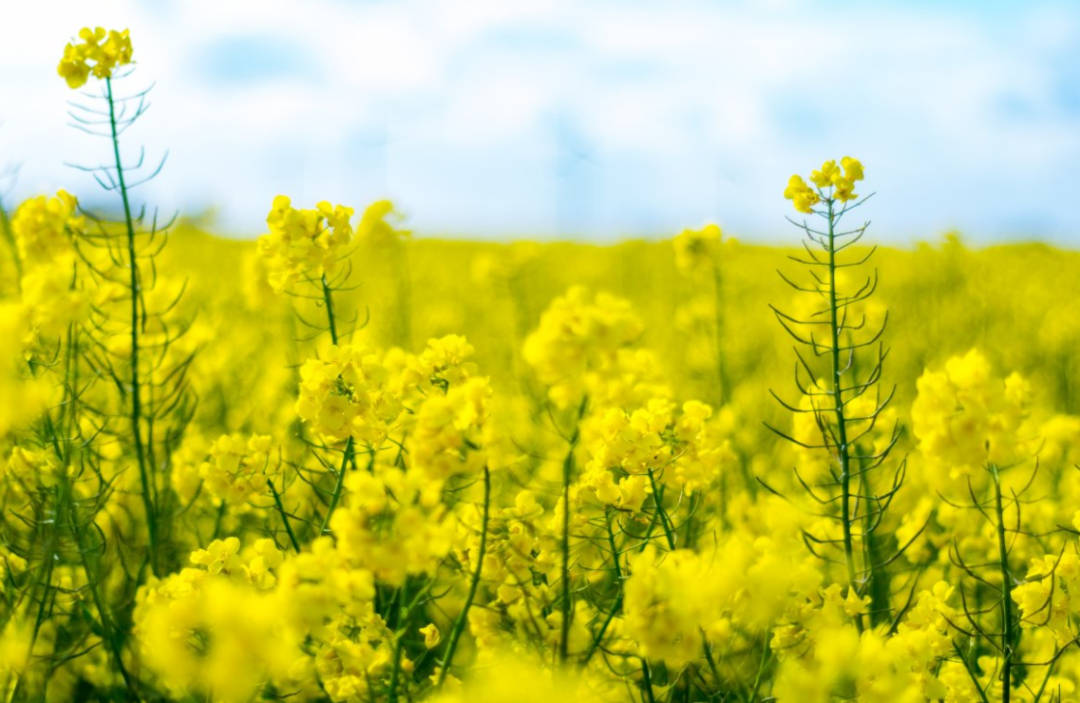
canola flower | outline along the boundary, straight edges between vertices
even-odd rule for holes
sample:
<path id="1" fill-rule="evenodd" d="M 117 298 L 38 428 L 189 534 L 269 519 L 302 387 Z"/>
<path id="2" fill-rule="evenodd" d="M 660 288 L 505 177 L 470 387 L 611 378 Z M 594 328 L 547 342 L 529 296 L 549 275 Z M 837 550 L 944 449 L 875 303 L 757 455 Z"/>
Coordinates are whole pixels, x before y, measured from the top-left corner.
<path id="1" fill-rule="evenodd" d="M 792 302 L 766 276 L 785 252 L 723 240 L 718 227 L 684 231 L 670 242 L 594 248 L 557 244 L 506 247 L 421 240 L 405 245 L 390 202 L 374 202 L 355 223 L 352 207 L 322 203 L 307 211 L 278 196 L 259 244 L 229 243 L 189 230 L 150 256 L 148 232 L 132 217 L 105 225 L 67 193 L 28 199 L 11 218 L 22 275 L 0 300 L 0 674 L 5 700 L 304 701 L 748 701 L 1080 701 L 1080 473 L 1080 424 L 1067 357 L 1080 328 L 1046 322 L 1067 317 L 1080 256 L 1032 247 L 970 251 L 956 240 L 911 251 L 885 250 L 865 285 L 856 265 L 868 254 L 836 220 L 861 202 L 862 163 L 848 157 L 792 181 L 785 194 L 799 211 L 823 214 L 826 227 L 807 227 L 809 281 L 784 273 L 796 292 Z M 126 35 L 89 32 L 65 51 L 67 77 L 114 79 L 131 57 Z M 378 275 L 379 253 L 415 274 Z M 800 346 L 793 360 L 772 352 L 792 336 Z M 690 351 L 704 348 L 707 365 L 686 364 Z M 401 281 L 424 281 L 408 299 Z M 1051 360 L 1034 340 L 1053 341 Z M 786 306 L 764 320 L 765 303 Z"/>
<path id="2" fill-rule="evenodd" d="M 97 79 L 110 79 L 118 68 L 132 63 L 132 48 L 129 30 L 108 30 L 98 27 L 93 29 L 83 28 L 78 35 L 80 41 L 69 43 L 65 46 L 63 56 L 58 67 L 58 74 L 66 80 L 69 88 L 78 89 L 84 85 L 91 74 Z"/>
<path id="3" fill-rule="evenodd" d="M 823 201 L 832 200 L 843 203 L 855 200 L 859 197 L 854 191 L 855 183 L 864 179 L 864 170 L 861 162 L 853 158 L 845 156 L 838 167 L 834 159 L 824 162 L 821 168 L 812 172 L 810 180 L 814 188 L 807 184 L 801 175 L 792 175 L 783 194 L 785 198 L 792 201 L 795 208 L 799 212 L 809 214 L 814 212 L 813 207 Z"/>
<path id="4" fill-rule="evenodd" d="M 313 209 L 295 209 L 287 196 L 280 195 L 275 198 L 266 222 L 270 232 L 259 240 L 260 251 L 271 268 L 270 285 L 279 292 L 292 289 L 303 275 L 318 279 L 328 274 L 333 274 L 340 258 L 342 248 L 351 241 L 353 234 L 351 220 L 354 210 L 341 205 L 333 206 L 327 202 L 321 202 Z"/>

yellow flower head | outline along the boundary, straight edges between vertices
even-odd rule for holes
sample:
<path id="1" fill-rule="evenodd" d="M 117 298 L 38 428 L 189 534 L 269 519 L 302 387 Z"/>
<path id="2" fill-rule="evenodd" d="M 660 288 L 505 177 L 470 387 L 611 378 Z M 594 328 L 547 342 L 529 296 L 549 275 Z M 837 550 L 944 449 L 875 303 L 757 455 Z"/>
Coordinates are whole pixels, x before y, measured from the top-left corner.
<path id="1" fill-rule="evenodd" d="M 841 165 L 844 170 L 846 178 L 852 181 L 858 181 L 863 180 L 864 176 L 863 166 L 860 161 L 848 156 L 844 156 L 841 161 Z"/>
<path id="2" fill-rule="evenodd" d="M 792 201 L 797 211 L 809 214 L 813 212 L 812 207 L 820 201 L 819 195 L 809 187 L 801 176 L 793 175 L 790 179 L 787 187 L 784 192 L 784 197 Z"/>
<path id="3" fill-rule="evenodd" d="M 431 623 L 426 626 L 419 629 L 419 631 L 424 637 L 424 644 L 427 649 L 431 649 L 438 645 L 441 639 L 441 635 L 439 629 L 434 623 Z"/>
<path id="4" fill-rule="evenodd" d="M 676 263 L 681 272 L 687 273 L 708 268 L 715 263 L 716 250 L 722 239 L 721 229 L 716 224 L 710 224 L 699 230 L 685 230 L 674 238 L 673 243 L 675 254 Z"/>
<path id="5" fill-rule="evenodd" d="M 54 198 L 39 196 L 30 199 L 23 203 L 16 212 L 11 224 L 20 257 L 31 265 L 43 265 L 56 266 L 56 259 L 74 254 L 72 241 L 73 233 L 81 230 L 86 221 L 78 212 L 78 205 L 75 197 L 61 189 Z"/>
<path id="6" fill-rule="evenodd" d="M 381 200 L 373 203 L 367 207 L 362 215 L 356 231 L 358 240 L 367 244 L 377 246 L 382 246 L 390 244 L 411 235 L 409 231 L 396 228 L 391 222 L 402 218 L 396 210 L 392 202 L 388 200 Z"/>
<path id="7" fill-rule="evenodd" d="M 79 32 L 80 42 L 68 43 L 65 47 L 63 56 L 58 66 L 58 74 L 66 80 L 70 88 L 77 89 L 83 86 L 91 73 L 99 79 L 110 79 L 115 69 L 132 63 L 132 47 L 128 30 L 108 30 L 98 27 L 94 29 L 84 28 Z"/>
<path id="8" fill-rule="evenodd" d="M 328 202 L 319 202 L 314 209 L 296 209 L 288 196 L 279 195 L 274 198 L 267 220 L 269 232 L 258 240 L 258 247 L 268 273 L 269 284 L 275 292 L 291 291 L 297 282 L 306 277 L 316 278 L 333 273 L 344 254 L 344 248 L 352 240 L 354 232 L 351 222 L 354 209 L 341 205 L 333 205 Z"/>
<path id="9" fill-rule="evenodd" d="M 832 184 L 834 178 L 840 174 L 840 172 L 834 160 L 828 160 L 822 165 L 821 169 L 817 171 L 813 171 L 810 177 L 811 181 L 819 188 L 825 188 Z"/>
<path id="10" fill-rule="evenodd" d="M 823 197 L 831 201 L 848 202 L 860 197 L 854 190 L 856 181 L 863 180 L 864 170 L 860 161 L 848 156 L 841 158 L 839 166 L 835 160 L 825 161 L 820 169 L 812 172 L 810 178 L 816 189 L 810 187 L 801 176 L 793 175 L 790 179 L 787 187 L 784 192 L 784 197 L 792 201 L 796 210 L 808 214 L 813 212 L 812 207 L 820 202 Z M 831 187 L 831 193 L 822 191 Z"/>

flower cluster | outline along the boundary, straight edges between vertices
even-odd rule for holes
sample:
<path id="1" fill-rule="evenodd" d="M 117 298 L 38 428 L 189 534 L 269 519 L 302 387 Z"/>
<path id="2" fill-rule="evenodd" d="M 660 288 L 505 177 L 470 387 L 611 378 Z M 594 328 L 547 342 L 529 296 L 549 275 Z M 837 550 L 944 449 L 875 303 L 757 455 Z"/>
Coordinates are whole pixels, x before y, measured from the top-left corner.
<path id="1" fill-rule="evenodd" d="M 864 179 L 864 171 L 861 162 L 850 157 L 844 156 L 839 167 L 834 160 L 825 161 L 820 170 L 813 171 L 810 178 L 816 189 L 811 188 L 800 175 L 792 175 L 784 192 L 785 199 L 792 200 L 796 210 L 808 214 L 813 212 L 813 207 L 824 199 L 845 202 L 857 199 L 858 195 L 854 191 L 855 183 Z M 832 189 L 830 193 L 824 194 L 825 189 Z"/>
<path id="2" fill-rule="evenodd" d="M 950 358 L 940 371 L 927 370 L 917 381 L 918 394 L 911 411 L 913 430 L 922 452 L 938 471 L 962 483 L 968 476 L 977 476 L 981 469 L 993 464 L 1003 468 L 1032 457 L 1037 448 L 1022 428 L 1031 406 L 1031 387 L 1023 377 L 1016 373 L 1003 380 L 994 379 L 989 361 L 980 351 L 973 349 L 964 355 Z"/>
<path id="3" fill-rule="evenodd" d="M 364 210 L 356 229 L 356 240 L 364 244 L 377 247 L 389 245 L 411 235 L 409 231 L 396 228 L 388 219 L 400 216 L 390 200 L 381 200 L 373 203 Z"/>
<path id="4" fill-rule="evenodd" d="M 569 407 L 581 401 L 589 375 L 607 376 L 617 372 L 620 351 L 635 341 L 643 332 L 642 325 L 626 301 L 601 293 L 592 298 L 586 288 L 574 286 L 563 296 L 554 300 L 543 314 L 538 328 L 526 339 L 522 352 L 524 358 L 535 370 L 540 380 L 549 387 L 550 398 L 559 407 Z"/>
<path id="5" fill-rule="evenodd" d="M 391 372 L 379 353 L 363 345 L 330 346 L 320 358 L 307 360 L 300 369 L 300 396 L 296 404 L 297 415 L 310 423 L 316 432 L 332 440 L 343 440 L 350 436 L 375 445 L 381 444 L 389 432 L 389 427 L 402 411 L 400 386 L 394 383 Z"/>
<path id="6" fill-rule="evenodd" d="M 352 240 L 353 232 L 351 221 L 354 210 L 339 204 L 335 206 L 326 201 L 318 203 L 314 209 L 296 209 L 287 195 L 276 196 L 266 220 L 270 232 L 259 239 L 259 250 L 268 265 L 270 286 L 277 292 L 289 292 L 302 279 L 317 280 L 326 275 L 333 274 L 344 254 L 344 247 Z"/>
<path id="7" fill-rule="evenodd" d="M 725 245 L 715 224 L 674 237 L 675 267 L 655 259 L 665 245 L 638 241 L 613 247 L 420 241 L 407 245 L 391 202 L 374 202 L 356 221 L 350 208 L 323 202 L 308 210 L 276 197 L 258 246 L 183 233 L 164 254 L 154 224 L 84 216 L 71 194 L 32 198 L 0 223 L 0 676 L 4 701 L 110 700 L 335 703 L 498 701 L 915 703 L 1078 699 L 1080 688 L 1080 471 L 1080 416 L 1068 414 L 1080 392 L 1074 355 L 1080 335 L 1068 302 L 1080 296 L 1070 258 L 1040 246 L 969 251 L 957 242 L 888 254 L 889 282 L 873 303 L 852 259 L 834 259 L 863 234 L 834 227 L 856 202 L 863 166 L 849 156 L 789 182 L 786 194 L 798 211 L 827 217 L 828 232 L 804 226 L 812 270 L 787 329 L 802 346 L 794 382 L 803 397 L 778 410 L 767 396 L 792 369 L 776 355 L 776 326 L 759 318 L 774 294 L 765 276 L 782 251 Z M 110 116 L 117 109 L 110 83 L 132 59 L 128 33 L 83 30 L 58 69 L 73 88 L 103 77 Z M 897 310 L 893 352 L 878 346 L 888 309 Z M 895 400 L 882 381 L 885 356 L 898 379 Z M 370 326 L 339 315 L 369 307 Z M 1026 373 L 995 376 L 990 359 Z M 947 356 L 978 341 L 987 351 Z"/>
<path id="8" fill-rule="evenodd" d="M 203 485 L 217 501 L 235 505 L 243 505 L 252 498 L 266 495 L 269 480 L 277 473 L 276 467 L 271 465 L 271 436 L 254 435 L 249 438 L 237 435 L 223 435 L 210 446 L 208 460 L 202 463 L 199 472 Z"/>
<path id="9" fill-rule="evenodd" d="M 58 335 L 67 329 L 68 324 L 85 320 L 89 314 L 93 299 L 84 291 L 78 289 L 75 274 L 78 258 L 75 241 L 85 226 L 85 218 L 79 214 L 77 199 L 62 189 L 54 198 L 39 196 L 25 201 L 18 209 L 12 219 L 11 226 L 23 265 L 21 285 L 24 304 L 30 312 L 31 321 L 38 332 L 49 336 Z"/>
<path id="10" fill-rule="evenodd" d="M 673 239 L 676 265 L 684 273 L 690 273 L 695 271 L 704 270 L 716 265 L 717 250 L 722 240 L 722 231 L 716 224 L 710 224 L 699 230 L 686 229 Z"/>
<path id="11" fill-rule="evenodd" d="M 98 79 L 110 79 L 116 69 L 132 63 L 132 49 L 129 30 L 108 30 L 98 27 L 94 29 L 84 28 L 78 34 L 80 41 L 67 44 L 58 67 L 58 74 L 65 79 L 70 89 L 78 89 L 86 83 L 91 73 Z"/>
<path id="12" fill-rule="evenodd" d="M 271 540 L 258 540 L 245 551 L 236 537 L 212 542 L 207 548 L 194 551 L 189 558 L 193 566 L 140 589 L 133 621 L 141 659 L 177 697 L 184 697 L 190 691 L 213 692 L 215 700 L 241 702 L 269 683 L 287 691 L 315 686 L 303 648 L 303 636 L 288 619 L 283 619 L 276 574 L 285 558 Z"/>

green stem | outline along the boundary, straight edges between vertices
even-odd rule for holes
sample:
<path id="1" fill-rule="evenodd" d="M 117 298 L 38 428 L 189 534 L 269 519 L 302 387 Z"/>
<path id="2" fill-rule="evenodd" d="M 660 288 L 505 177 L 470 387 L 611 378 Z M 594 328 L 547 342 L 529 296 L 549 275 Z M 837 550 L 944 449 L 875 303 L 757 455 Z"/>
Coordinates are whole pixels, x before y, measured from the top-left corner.
<path id="1" fill-rule="evenodd" d="M 646 695 L 646 700 L 650 703 L 655 703 L 655 698 L 652 689 L 652 684 L 650 671 L 648 663 L 645 658 L 641 658 L 644 691 Z"/>
<path id="2" fill-rule="evenodd" d="M 751 693 L 749 703 L 754 703 L 757 699 L 763 679 L 763 675 L 768 662 L 771 651 L 767 639 L 764 644 L 762 656 Z"/>
<path id="3" fill-rule="evenodd" d="M 220 538 L 224 517 L 226 513 L 228 504 L 224 499 L 218 504 L 218 509 L 215 516 L 215 520 L 212 535 L 210 540 L 211 542 Z"/>
<path id="4" fill-rule="evenodd" d="M 617 594 L 613 604 L 604 622 L 596 633 L 588 651 L 581 662 L 582 668 L 586 666 L 600 646 L 607 629 L 622 606 L 623 594 L 622 589 L 623 585 L 622 572 L 619 562 L 619 552 L 617 547 L 611 522 L 611 514 L 609 510 L 606 515 L 606 522 L 608 541 L 611 551 L 616 581 Z"/>
<path id="5" fill-rule="evenodd" d="M 412 342 L 412 331 L 411 270 L 408 263 L 408 256 L 405 241 L 397 240 L 390 244 L 396 249 L 397 277 L 398 289 L 397 293 L 398 321 L 398 330 L 399 344 L 405 349 L 410 349 Z"/>
<path id="6" fill-rule="evenodd" d="M 355 442 L 351 435 L 347 441 L 343 454 L 342 462 L 336 478 L 335 486 L 333 491 L 328 509 L 319 533 L 320 536 L 328 532 L 331 518 L 341 498 L 346 472 L 350 462 L 354 462 Z M 339 341 L 333 305 L 332 292 L 324 274 L 321 281 L 323 295 L 328 321 L 328 327 L 333 344 L 337 345 Z"/>
<path id="7" fill-rule="evenodd" d="M 42 626 L 47 618 L 46 611 L 50 609 L 50 595 L 55 598 L 51 581 L 55 566 L 59 561 L 59 533 L 60 527 L 57 521 L 49 520 L 51 528 L 47 540 L 48 547 L 43 551 L 43 567 L 45 578 L 41 581 L 35 583 L 35 591 L 37 586 L 41 586 L 42 592 L 28 651 L 33 652 Z M 52 493 L 55 501 L 55 514 L 58 516 L 63 514 L 65 505 L 64 496 L 61 490 L 62 486 L 56 486 Z"/>
<path id="8" fill-rule="evenodd" d="M 648 474 L 653 494 L 653 500 L 661 526 L 665 534 L 669 549 L 673 551 L 676 549 L 676 543 L 675 536 L 671 527 L 667 516 L 662 504 L 662 494 L 659 489 L 656 482 L 653 470 L 650 467 Z"/>
<path id="9" fill-rule="evenodd" d="M 130 415 L 134 444 L 140 475 L 143 503 L 146 514 L 149 543 L 149 562 L 152 574 L 158 576 L 158 543 L 155 506 L 151 490 L 151 480 L 142 438 L 142 420 L 141 383 L 139 373 L 139 311 L 140 285 L 135 243 L 135 230 L 119 147 L 119 136 L 111 78 L 106 78 L 107 95 L 111 132 L 111 138 L 119 188 L 124 209 L 129 266 L 129 286 L 131 294 L 131 404 Z"/>
<path id="10" fill-rule="evenodd" d="M 397 612 L 396 623 L 397 631 L 395 635 L 393 663 L 389 694 L 389 703 L 396 703 L 398 696 L 398 682 L 400 677 L 402 652 L 402 638 L 406 630 L 406 625 L 402 622 L 404 614 L 405 586 L 404 584 L 398 593 L 397 602 Z"/>
<path id="11" fill-rule="evenodd" d="M 328 507 L 327 512 L 319 532 L 320 536 L 329 532 L 329 526 L 331 518 L 335 510 L 339 503 L 343 490 L 343 486 L 347 469 L 354 457 L 354 439 L 350 436 L 347 441 L 343 454 L 342 462 L 337 475 L 334 490 L 331 497 L 331 501 Z"/>
<path id="12" fill-rule="evenodd" d="M 713 675 L 715 685 L 719 688 L 724 678 L 721 676 L 712 653 L 710 642 L 708 640 L 705 630 L 701 628 L 700 633 L 702 637 L 702 646 L 705 657 L 710 670 Z"/>
<path id="13" fill-rule="evenodd" d="M 841 472 L 841 514 L 844 547 L 849 589 L 857 590 L 857 583 L 852 534 L 851 497 L 851 464 L 848 444 L 844 402 L 841 383 L 842 379 L 840 341 L 841 331 L 838 320 L 838 304 L 836 286 L 836 258 L 834 202 L 831 198 L 827 200 L 828 210 L 829 297 L 830 317 L 832 377 L 834 410 L 837 427 L 838 450 Z M 855 621 L 861 633 L 863 625 L 860 617 Z"/>
<path id="14" fill-rule="evenodd" d="M 614 570 L 618 585 L 621 592 L 622 578 L 622 570 L 619 561 L 619 551 L 615 539 L 614 532 L 612 527 L 611 512 L 609 509 L 606 515 L 606 524 L 609 544 L 612 554 Z"/>
<path id="15" fill-rule="evenodd" d="M 269 480 L 268 483 L 277 508 L 282 518 L 286 532 L 296 553 L 300 553 L 301 549 L 297 539 L 293 531 L 279 494 L 276 490 L 272 480 Z"/>
<path id="16" fill-rule="evenodd" d="M 482 575 L 483 562 L 486 552 L 487 534 L 489 518 L 491 484 L 489 468 L 485 465 L 484 470 L 484 499 L 480 541 L 475 569 L 471 579 L 469 588 L 464 605 L 453 626 L 442 662 L 436 688 L 441 688 L 448 674 L 458 643 L 467 623 L 467 615 L 474 601 Z"/>
<path id="17" fill-rule="evenodd" d="M 1001 703 L 1009 703 L 1011 694 L 1011 672 L 1014 649 L 1014 627 L 1011 605 L 1010 583 L 1011 579 L 1008 566 L 1008 551 L 1005 531 L 1003 502 L 999 470 L 996 466 L 991 466 L 995 495 L 996 527 L 999 556 L 1000 576 L 1002 580 L 1001 591 L 1002 624 L 1001 647 L 1003 658 L 1002 687 Z"/>
<path id="18" fill-rule="evenodd" d="M 973 686 L 976 690 L 982 703 L 990 703 L 986 694 L 977 676 L 972 664 L 959 646 L 954 640 L 953 647 L 968 674 Z"/>
<path id="19" fill-rule="evenodd" d="M 599 648 L 603 640 L 606 631 L 622 606 L 623 600 L 623 595 L 621 589 L 616 597 L 614 602 L 604 621 L 594 637 L 589 649 L 585 655 L 581 662 L 581 666 L 585 667 Z"/>
<path id="20" fill-rule="evenodd" d="M 859 458 L 860 490 L 864 504 L 867 508 L 863 522 L 863 531 L 867 592 L 871 598 L 870 625 L 874 627 L 888 621 L 890 609 L 889 597 L 890 585 L 887 570 L 874 567 L 882 561 L 882 548 L 874 529 L 874 522 L 876 517 L 870 508 L 876 501 L 870 482 L 864 461 Z"/>
<path id="21" fill-rule="evenodd" d="M 83 568 L 96 610 L 97 609 L 102 630 L 102 637 L 108 644 L 110 653 L 130 695 L 137 702 L 139 697 L 132 680 L 123 662 L 120 646 L 117 640 L 112 619 L 104 603 L 98 586 L 99 576 L 90 562 L 89 551 L 84 544 L 83 532 L 78 528 L 76 516 L 76 506 L 72 503 L 69 515 L 71 528 L 76 540 Z"/>
<path id="22" fill-rule="evenodd" d="M 573 433 L 569 441 L 569 447 L 563 463 L 563 480 L 562 531 L 560 543 L 561 559 L 560 573 L 562 584 L 561 612 L 562 618 L 558 655 L 560 663 L 565 664 L 568 658 L 569 640 L 572 612 L 570 574 L 570 495 L 571 481 L 575 463 L 575 452 L 580 434 L 580 425 L 587 403 L 587 398 L 583 398 L 580 405 Z"/>
<path id="23" fill-rule="evenodd" d="M 326 308 L 330 334 L 333 344 L 336 346 L 339 340 L 337 332 L 331 291 L 325 275 L 321 276 L 321 283 L 324 302 Z"/>
<path id="24" fill-rule="evenodd" d="M 714 325 L 717 379 L 718 387 L 717 397 L 719 410 L 724 405 L 727 399 L 726 395 L 728 391 L 726 373 L 722 348 L 722 342 L 724 326 L 723 311 L 723 293 L 721 272 L 718 260 L 713 262 L 714 284 Z"/>

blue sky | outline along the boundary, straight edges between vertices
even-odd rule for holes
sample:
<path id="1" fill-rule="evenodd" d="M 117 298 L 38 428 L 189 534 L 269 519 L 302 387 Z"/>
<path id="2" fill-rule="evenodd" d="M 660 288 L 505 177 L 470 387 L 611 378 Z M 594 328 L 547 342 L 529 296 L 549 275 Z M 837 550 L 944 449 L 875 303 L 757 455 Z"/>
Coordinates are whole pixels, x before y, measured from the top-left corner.
<path id="1" fill-rule="evenodd" d="M 282 192 L 305 204 L 325 199 L 361 207 L 375 199 L 391 196 L 419 234 L 508 238 L 524 236 L 600 240 L 665 235 L 713 221 L 741 239 L 777 242 L 789 237 L 781 192 L 789 175 L 848 154 L 862 158 L 876 202 L 866 208 L 879 238 L 891 241 L 933 240 L 956 227 L 972 242 L 1038 238 L 1080 246 L 1080 3 L 768 0 L 759 2 L 606 0 L 274 0 L 208 3 L 191 0 L 57 0 L 15 5 L 11 31 L 0 50 L 0 164 L 21 166 L 15 197 L 66 188 L 89 200 L 96 195 L 93 181 L 62 163 L 106 158 L 106 144 L 66 127 L 65 100 L 74 97 L 54 72 L 63 43 L 85 24 L 131 28 L 138 69 L 127 81 L 132 90 L 156 81 L 154 107 L 127 136 L 133 155 L 143 143 L 151 155 L 171 152 L 165 172 L 141 194 L 164 208 L 192 212 L 215 207 L 221 228 L 239 236 L 259 234 L 273 196 Z"/>

